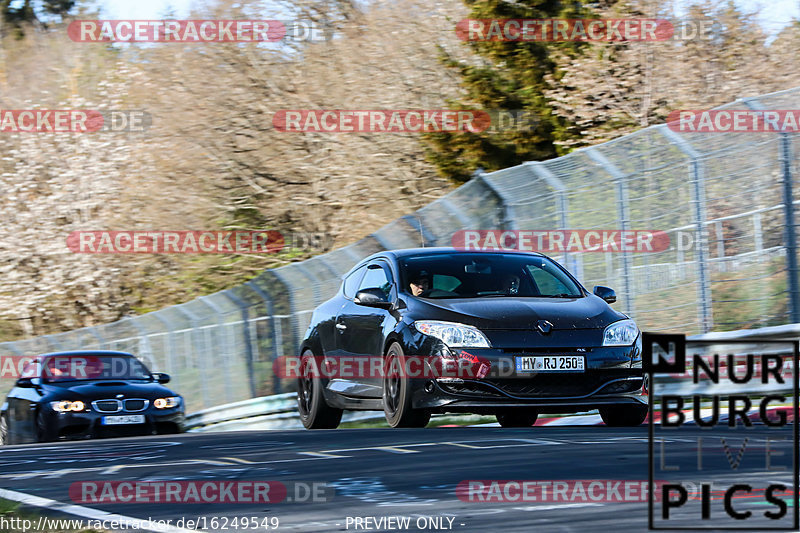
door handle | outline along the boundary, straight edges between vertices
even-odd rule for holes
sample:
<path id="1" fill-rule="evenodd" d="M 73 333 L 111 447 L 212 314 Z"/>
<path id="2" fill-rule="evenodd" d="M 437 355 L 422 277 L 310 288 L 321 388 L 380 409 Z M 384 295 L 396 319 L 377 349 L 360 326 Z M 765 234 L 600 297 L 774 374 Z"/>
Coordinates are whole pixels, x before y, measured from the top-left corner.
<path id="1" fill-rule="evenodd" d="M 335 326 L 337 329 L 342 330 L 342 331 L 347 329 L 347 327 L 346 325 L 341 323 L 337 323 Z"/>

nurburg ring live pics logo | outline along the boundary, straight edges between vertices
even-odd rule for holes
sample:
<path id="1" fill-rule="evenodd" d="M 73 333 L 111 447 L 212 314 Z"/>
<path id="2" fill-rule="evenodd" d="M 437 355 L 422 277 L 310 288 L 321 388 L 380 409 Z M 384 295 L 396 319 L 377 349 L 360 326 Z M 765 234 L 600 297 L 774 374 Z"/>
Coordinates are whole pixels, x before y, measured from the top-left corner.
<path id="1" fill-rule="evenodd" d="M 649 528 L 657 530 L 797 530 L 800 523 L 797 498 L 799 485 L 798 474 L 798 341 L 768 340 L 687 340 L 684 335 L 643 333 L 643 365 L 649 381 Z"/>

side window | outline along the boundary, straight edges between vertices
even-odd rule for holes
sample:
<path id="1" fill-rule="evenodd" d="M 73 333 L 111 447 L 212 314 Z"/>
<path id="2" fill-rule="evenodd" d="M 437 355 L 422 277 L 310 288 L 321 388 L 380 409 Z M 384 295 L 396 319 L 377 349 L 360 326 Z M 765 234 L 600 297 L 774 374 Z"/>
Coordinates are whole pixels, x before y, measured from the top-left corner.
<path id="1" fill-rule="evenodd" d="M 346 297 L 353 298 L 355 295 L 361 279 L 367 267 L 362 266 L 347 277 L 344 282 L 343 287 L 343 292 Z"/>
<path id="2" fill-rule="evenodd" d="M 359 290 L 377 288 L 381 289 L 388 298 L 390 296 L 392 283 L 386 269 L 379 264 L 372 264 L 367 269 L 367 271 L 359 286 Z"/>

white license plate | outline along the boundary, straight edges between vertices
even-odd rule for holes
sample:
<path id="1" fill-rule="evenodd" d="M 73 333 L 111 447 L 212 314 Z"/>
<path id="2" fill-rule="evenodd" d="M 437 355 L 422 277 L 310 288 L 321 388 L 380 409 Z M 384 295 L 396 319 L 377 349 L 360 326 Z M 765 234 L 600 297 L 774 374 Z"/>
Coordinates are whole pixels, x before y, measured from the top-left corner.
<path id="1" fill-rule="evenodd" d="M 127 415 L 125 416 L 104 416 L 102 420 L 102 425 L 116 425 L 139 424 L 145 423 L 145 415 Z"/>
<path id="2" fill-rule="evenodd" d="M 585 360 L 584 356 L 570 355 L 549 355 L 547 356 L 516 356 L 516 369 L 517 373 L 551 372 L 585 372 Z"/>

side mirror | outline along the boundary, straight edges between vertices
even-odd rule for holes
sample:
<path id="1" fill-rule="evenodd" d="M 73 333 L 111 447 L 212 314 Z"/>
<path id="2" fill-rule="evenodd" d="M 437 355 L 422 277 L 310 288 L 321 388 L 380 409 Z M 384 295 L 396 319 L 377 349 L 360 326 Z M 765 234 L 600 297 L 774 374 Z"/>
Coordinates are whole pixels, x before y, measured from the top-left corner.
<path id="1" fill-rule="evenodd" d="M 368 288 L 358 292 L 354 300 L 356 304 L 368 307 L 372 307 L 385 309 L 389 309 L 393 306 L 388 300 L 386 295 L 382 289 L 378 288 Z"/>
<path id="2" fill-rule="evenodd" d="M 171 378 L 168 374 L 164 373 L 152 373 L 152 375 L 156 382 L 161 384 L 165 384 L 171 382 Z"/>
<path id="3" fill-rule="evenodd" d="M 610 304 L 616 302 L 617 298 L 614 290 L 610 288 L 602 286 L 595 286 L 593 289 L 593 294 L 599 297 L 605 301 Z"/>
<path id="4" fill-rule="evenodd" d="M 32 378 L 26 377 L 22 377 L 24 378 L 19 378 L 16 383 L 16 386 L 22 388 L 34 388 L 35 386 L 32 381 Z"/>

